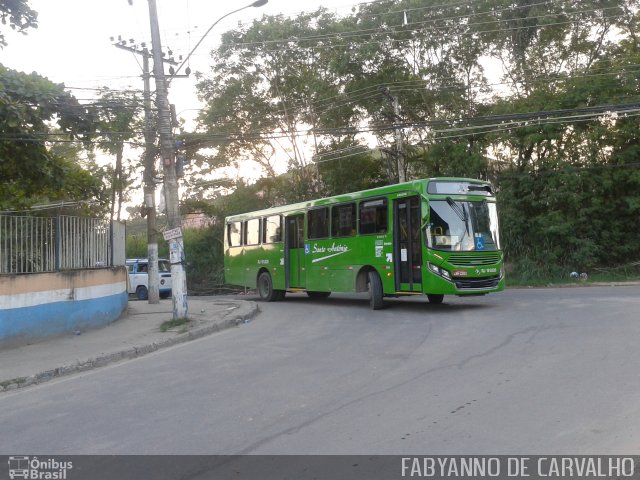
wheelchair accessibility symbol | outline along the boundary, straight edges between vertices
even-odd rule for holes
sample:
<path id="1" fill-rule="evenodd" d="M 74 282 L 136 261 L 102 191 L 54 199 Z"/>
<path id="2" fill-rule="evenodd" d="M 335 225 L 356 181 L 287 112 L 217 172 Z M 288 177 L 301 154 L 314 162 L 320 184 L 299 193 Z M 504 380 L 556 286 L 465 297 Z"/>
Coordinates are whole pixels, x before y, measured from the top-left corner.
<path id="1" fill-rule="evenodd" d="M 484 250 L 485 248 L 485 244 L 484 239 L 481 235 L 477 234 L 476 235 L 474 238 L 475 242 L 475 249 L 478 250 Z"/>

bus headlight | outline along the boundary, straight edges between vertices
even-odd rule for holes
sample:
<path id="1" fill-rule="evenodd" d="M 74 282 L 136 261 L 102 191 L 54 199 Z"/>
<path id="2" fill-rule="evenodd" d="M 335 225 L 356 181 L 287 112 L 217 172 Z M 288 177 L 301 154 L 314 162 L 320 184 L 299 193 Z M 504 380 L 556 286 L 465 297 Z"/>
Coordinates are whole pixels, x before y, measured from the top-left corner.
<path id="1" fill-rule="evenodd" d="M 428 262 L 428 269 L 434 273 L 448 280 L 452 280 L 451 279 L 450 273 L 446 270 L 430 262 Z"/>

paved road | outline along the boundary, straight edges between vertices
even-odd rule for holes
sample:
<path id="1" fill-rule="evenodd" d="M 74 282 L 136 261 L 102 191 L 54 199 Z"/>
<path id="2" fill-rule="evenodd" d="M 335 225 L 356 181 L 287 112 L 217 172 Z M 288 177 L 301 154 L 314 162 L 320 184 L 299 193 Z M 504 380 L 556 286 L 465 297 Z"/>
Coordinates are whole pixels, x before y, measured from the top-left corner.
<path id="1" fill-rule="evenodd" d="M 348 454 L 432 454 L 639 453 L 640 443 L 640 286 L 518 290 L 470 299 L 447 298 L 445 305 L 433 306 L 418 298 L 393 301 L 388 309 L 372 313 L 363 299 L 337 295 L 326 300 L 311 300 L 298 294 L 281 303 L 261 304 L 262 313 L 249 324 L 127 362 L 0 396 L 0 454 L 69 453 L 126 454 L 174 453 L 257 454 L 285 453 Z"/>

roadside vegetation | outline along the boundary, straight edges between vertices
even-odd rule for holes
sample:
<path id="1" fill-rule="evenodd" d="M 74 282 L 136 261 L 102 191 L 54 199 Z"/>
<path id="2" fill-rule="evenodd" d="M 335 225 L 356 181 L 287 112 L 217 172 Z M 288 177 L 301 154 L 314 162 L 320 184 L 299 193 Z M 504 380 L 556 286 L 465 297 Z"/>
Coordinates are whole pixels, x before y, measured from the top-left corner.
<path id="1" fill-rule="evenodd" d="M 190 322 L 189 318 L 179 318 L 177 319 L 167 320 L 160 325 L 160 330 L 163 332 L 171 331 L 175 331 L 178 333 L 185 333 L 188 329 Z"/>
<path id="2" fill-rule="evenodd" d="M 443 2 L 435 0 L 380 0 L 359 4 L 342 16 L 325 9 L 293 16 L 267 16 L 224 33 L 219 47 L 211 53 L 211 71 L 201 76 L 197 92 L 204 102 L 195 130 L 176 132 L 184 144 L 178 152 L 186 158 L 182 212 L 203 212 L 213 219 L 212 227 L 185 232 L 189 290 L 198 294 L 222 289 L 222 219 L 227 215 L 397 182 L 402 167 L 407 178 L 458 176 L 486 179 L 495 184 L 499 203 L 502 241 L 511 284 L 573 283 L 570 272 L 587 273 L 589 281 L 616 281 L 639 278 L 640 244 L 638 221 L 640 214 L 640 13 L 634 0 L 584 0 Z M 141 161 L 126 157 L 121 145 L 143 140 L 139 136 L 139 99 L 105 90 L 92 105 L 82 104 L 68 92 L 36 74 L 27 75 L 0 65 L 0 209 L 18 209 L 57 199 L 93 200 L 91 207 L 118 218 Z M 38 23 L 26 0 L 20 0 L 10 16 L 6 2 L 0 2 L 0 12 L 12 28 L 27 30 Z M 128 256 L 146 256 L 145 237 L 134 233 L 127 243 Z M 98 167 L 93 160 L 96 149 L 114 156 L 114 167 Z M 249 164 L 260 171 L 261 179 L 251 183 L 240 174 Z"/>

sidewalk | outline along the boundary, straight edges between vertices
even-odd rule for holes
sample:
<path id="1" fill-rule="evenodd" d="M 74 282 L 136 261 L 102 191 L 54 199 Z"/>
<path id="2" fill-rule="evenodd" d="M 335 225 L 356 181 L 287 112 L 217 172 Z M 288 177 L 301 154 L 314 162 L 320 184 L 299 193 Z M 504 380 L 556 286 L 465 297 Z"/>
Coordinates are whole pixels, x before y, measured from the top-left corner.
<path id="1" fill-rule="evenodd" d="M 0 392 L 36 384 L 61 376 L 102 366 L 125 359 L 131 359 L 173 345 L 195 339 L 211 333 L 246 322 L 258 312 L 255 302 L 217 297 L 189 297 L 189 326 L 182 325 L 162 332 L 159 325 L 172 318 L 172 299 L 161 300 L 159 304 L 152 305 L 145 301 L 130 299 L 127 312 L 118 320 L 103 328 L 61 336 L 24 346 L 0 349 Z"/>

